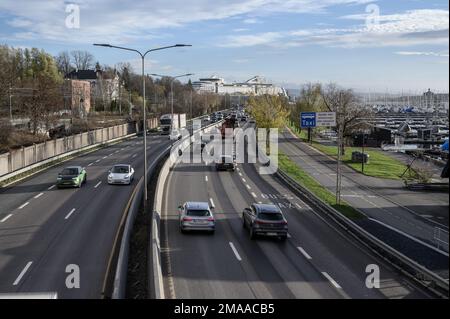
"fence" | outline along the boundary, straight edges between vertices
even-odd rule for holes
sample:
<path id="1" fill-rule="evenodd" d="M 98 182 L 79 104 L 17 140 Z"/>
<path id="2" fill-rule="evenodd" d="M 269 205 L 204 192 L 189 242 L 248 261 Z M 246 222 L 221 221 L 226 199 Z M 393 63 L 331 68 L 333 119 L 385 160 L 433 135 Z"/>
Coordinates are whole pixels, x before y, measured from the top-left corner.
<path id="1" fill-rule="evenodd" d="M 26 167 L 62 154 L 95 144 L 105 142 L 109 140 L 121 137 L 135 132 L 135 125 L 123 124 L 107 128 L 103 128 L 62 138 L 52 140 L 26 147 L 14 150 L 8 153 L 0 154 L 0 177 Z"/>

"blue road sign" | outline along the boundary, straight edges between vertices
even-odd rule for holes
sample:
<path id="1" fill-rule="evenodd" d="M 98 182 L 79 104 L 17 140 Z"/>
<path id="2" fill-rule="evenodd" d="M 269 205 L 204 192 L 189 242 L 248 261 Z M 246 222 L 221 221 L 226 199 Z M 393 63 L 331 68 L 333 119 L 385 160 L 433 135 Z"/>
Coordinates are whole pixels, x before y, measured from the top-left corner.
<path id="1" fill-rule="evenodd" d="M 300 126 L 303 128 L 309 128 L 316 127 L 316 113 L 314 112 L 301 112 L 300 117 Z"/>

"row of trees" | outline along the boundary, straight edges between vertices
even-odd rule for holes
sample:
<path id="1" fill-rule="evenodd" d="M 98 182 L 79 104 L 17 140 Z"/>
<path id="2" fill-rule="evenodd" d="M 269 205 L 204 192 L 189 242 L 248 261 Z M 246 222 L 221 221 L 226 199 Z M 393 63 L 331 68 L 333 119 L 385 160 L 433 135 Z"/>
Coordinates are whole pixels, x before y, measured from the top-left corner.
<path id="1" fill-rule="evenodd" d="M 359 98 L 351 89 L 342 88 L 333 83 L 325 85 L 318 83 L 308 83 L 302 87 L 299 98 L 295 104 L 290 104 L 286 98 L 279 96 L 271 96 L 267 95 L 252 97 L 249 99 L 248 106 L 249 112 L 256 120 L 259 127 L 270 128 L 283 128 L 288 118 L 297 128 L 301 130 L 300 123 L 300 112 L 336 112 L 337 126 L 333 129 L 344 138 L 352 135 L 353 133 L 368 128 L 367 123 L 360 120 L 371 116 L 371 110 L 364 107 Z M 345 152 L 344 143 L 341 143 L 340 148 L 341 155 Z"/>

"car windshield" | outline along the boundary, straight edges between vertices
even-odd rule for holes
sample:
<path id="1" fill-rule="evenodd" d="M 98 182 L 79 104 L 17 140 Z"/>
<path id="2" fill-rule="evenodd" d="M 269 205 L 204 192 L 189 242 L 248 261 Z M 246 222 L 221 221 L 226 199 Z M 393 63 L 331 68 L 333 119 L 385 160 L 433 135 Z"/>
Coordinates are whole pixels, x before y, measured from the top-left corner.
<path id="1" fill-rule="evenodd" d="M 201 217 L 205 217 L 210 216 L 210 212 L 207 210 L 203 210 L 197 209 L 199 210 L 188 210 L 186 214 L 188 216 Z"/>
<path id="2" fill-rule="evenodd" d="M 79 174 L 78 169 L 79 168 L 66 168 L 62 170 L 61 175 L 77 175 Z"/>
<path id="3" fill-rule="evenodd" d="M 258 214 L 258 218 L 263 220 L 267 220 L 278 221 L 283 219 L 283 218 L 282 214 L 278 213 L 265 213 L 263 212 Z"/>
<path id="4" fill-rule="evenodd" d="M 129 167 L 127 166 L 114 166 L 112 170 L 112 173 L 116 173 L 123 174 L 129 173 Z"/>

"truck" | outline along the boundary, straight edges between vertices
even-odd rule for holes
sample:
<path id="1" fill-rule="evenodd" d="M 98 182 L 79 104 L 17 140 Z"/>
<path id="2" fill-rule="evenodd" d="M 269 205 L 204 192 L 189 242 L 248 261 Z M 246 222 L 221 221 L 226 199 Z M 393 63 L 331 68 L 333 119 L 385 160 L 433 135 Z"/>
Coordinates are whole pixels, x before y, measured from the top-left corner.
<path id="1" fill-rule="evenodd" d="M 173 115 L 174 119 L 173 124 L 172 126 L 172 114 L 163 114 L 160 118 L 160 125 L 161 133 L 162 135 L 166 135 L 170 134 L 171 128 L 174 129 L 180 129 L 186 127 L 186 114 L 184 113 L 180 114 L 174 113 Z"/>

